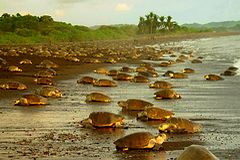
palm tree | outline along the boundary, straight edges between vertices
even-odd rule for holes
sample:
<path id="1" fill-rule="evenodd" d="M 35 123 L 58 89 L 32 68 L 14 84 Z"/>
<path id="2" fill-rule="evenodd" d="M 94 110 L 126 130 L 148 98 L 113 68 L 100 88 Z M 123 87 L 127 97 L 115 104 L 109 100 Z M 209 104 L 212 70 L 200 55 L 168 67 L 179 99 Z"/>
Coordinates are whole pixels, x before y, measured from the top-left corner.
<path id="1" fill-rule="evenodd" d="M 140 17 L 139 19 L 138 30 L 139 28 L 139 33 L 145 33 L 145 27 L 146 29 L 145 25 L 145 21 L 144 17 Z"/>
<path id="2" fill-rule="evenodd" d="M 167 30 L 171 30 L 172 26 L 173 25 L 171 21 L 172 19 L 172 17 L 171 16 L 167 16 L 167 20 L 166 25 Z"/>
<path id="3" fill-rule="evenodd" d="M 159 28 L 160 30 L 164 30 L 165 26 L 165 21 L 164 23 L 165 17 L 164 16 L 160 16 L 159 19 L 160 20 L 159 24 Z"/>

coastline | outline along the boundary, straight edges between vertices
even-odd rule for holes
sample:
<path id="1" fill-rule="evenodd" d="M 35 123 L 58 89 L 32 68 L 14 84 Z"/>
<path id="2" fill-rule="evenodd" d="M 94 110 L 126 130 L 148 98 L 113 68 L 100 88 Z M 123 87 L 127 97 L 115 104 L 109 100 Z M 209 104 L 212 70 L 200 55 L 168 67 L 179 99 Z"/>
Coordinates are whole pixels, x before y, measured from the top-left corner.
<path id="1" fill-rule="evenodd" d="M 103 45 L 103 48 L 99 48 L 99 52 L 103 54 L 103 56 L 97 59 L 101 60 L 101 63 L 85 63 L 82 61 L 86 59 L 85 53 L 78 57 L 73 51 L 69 54 L 80 59 L 80 62 L 72 62 L 67 60 L 62 57 L 56 57 L 52 56 L 44 57 L 38 57 L 40 56 L 26 54 L 17 56 L 4 56 L 0 55 L 0 57 L 5 59 L 12 65 L 16 64 L 23 69 L 23 73 L 12 73 L 1 70 L 0 80 L 3 81 L 10 79 L 18 80 L 25 83 L 29 86 L 29 90 L 23 91 L 8 91 L 0 90 L 0 96 L 2 103 L 8 104 L 5 106 L 1 106 L 0 115 L 4 115 L 6 113 L 11 113 L 14 108 L 6 108 L 13 105 L 13 100 L 20 96 L 24 93 L 34 92 L 34 90 L 42 86 L 36 85 L 33 81 L 34 77 L 33 76 L 39 69 L 33 67 L 38 64 L 45 59 L 51 60 L 58 64 L 60 67 L 56 69 L 58 75 L 54 79 L 58 87 L 58 82 L 69 80 L 72 82 L 74 80 L 72 84 L 76 84 L 75 79 L 77 79 L 79 75 L 87 73 L 92 73 L 93 70 L 99 67 L 113 67 L 119 63 L 130 64 L 135 63 L 139 63 L 139 61 L 148 57 L 143 53 L 139 56 L 131 60 L 132 56 L 128 56 L 126 51 L 124 50 L 124 54 L 120 55 L 110 52 L 108 52 L 107 47 L 110 47 L 116 49 L 113 51 L 120 49 L 126 45 L 128 49 L 135 45 L 144 45 L 153 44 L 157 42 L 161 42 L 165 43 L 171 41 L 177 41 L 193 39 L 200 38 L 206 38 L 220 36 L 230 36 L 233 34 L 216 34 L 212 35 L 206 34 L 208 35 L 202 34 L 204 35 L 195 35 L 179 37 L 169 37 L 149 39 L 149 37 L 145 39 L 137 40 L 131 40 L 123 41 L 125 40 L 113 41 L 105 41 L 89 42 L 85 42 L 79 45 L 88 46 L 85 48 L 89 49 L 89 48 Z M 85 142 L 83 138 L 88 138 L 94 141 L 96 137 L 94 137 L 96 133 L 88 130 L 83 132 L 80 128 L 72 127 L 67 121 L 67 126 L 60 126 L 63 128 L 56 128 L 57 131 L 65 132 L 69 132 L 73 133 L 78 132 L 73 130 L 81 130 L 79 134 L 80 140 L 75 138 L 81 142 L 77 142 L 81 149 L 76 148 L 76 153 L 78 154 L 80 150 L 87 151 L 83 146 L 81 141 Z M 80 118 L 77 111 L 70 111 L 70 113 L 67 113 L 69 106 L 61 106 L 62 101 L 64 102 L 65 98 L 59 102 L 58 101 L 59 106 L 51 108 L 51 105 L 48 106 L 47 110 L 53 110 L 57 108 L 58 113 L 61 108 L 63 110 L 60 115 L 55 115 L 52 117 L 58 116 L 64 120 L 59 121 L 61 123 L 69 120 L 70 118 L 66 118 L 64 114 L 71 115 L 71 120 L 77 122 L 75 121 L 80 121 L 81 117 Z M 47 133 L 48 136 L 55 132 L 51 125 L 49 126 L 44 126 L 36 131 L 35 132 L 33 127 L 32 131 L 28 128 L 22 128 L 12 129 L 19 132 L 23 132 L 27 134 L 33 134 L 29 137 L 31 138 L 35 136 L 43 136 L 42 133 Z M 86 149 L 92 152 L 96 147 L 95 155 L 91 155 L 91 156 L 86 153 L 81 153 L 85 158 L 89 158 L 89 156 L 96 159 L 99 153 L 97 151 L 101 151 L 106 152 L 107 149 L 112 150 L 107 147 L 100 149 L 97 143 L 91 142 L 89 145 L 89 149 Z M 115 58 L 116 56 L 120 56 L 125 57 L 118 60 L 117 64 L 106 63 L 105 61 L 109 58 L 108 54 Z M 18 64 L 20 60 L 25 58 L 29 58 L 33 61 L 33 65 L 20 65 Z M 60 44 L 60 47 L 58 49 L 63 47 L 69 48 L 79 46 L 75 43 L 71 43 L 69 44 Z M 192 142 L 185 142 L 183 145 L 180 141 L 178 144 L 177 149 L 181 149 L 185 146 L 192 144 Z M 7 137 L 9 132 L 12 133 L 11 127 L 5 131 L 1 129 L 3 137 Z M 82 105 L 79 100 L 78 106 L 70 106 L 71 107 L 76 107 L 81 113 L 81 109 L 85 104 Z M 123 133 L 114 133 L 111 138 L 115 138 L 120 135 L 123 135 Z M 108 110 L 109 106 L 102 106 L 102 108 L 89 108 L 99 110 L 103 108 Z M 52 119 L 45 119 L 40 116 L 41 120 L 48 124 L 48 120 Z M 54 48 L 59 44 L 51 44 L 50 46 L 54 52 Z M 114 156 L 120 156 L 118 157 L 124 156 L 129 158 L 128 156 L 114 153 L 113 157 Z M 35 156 L 27 152 L 26 155 L 32 158 Z M 98 58 L 94 56 L 89 53 L 87 57 L 94 58 Z M 46 155 L 43 153 L 40 157 L 48 158 L 48 154 Z M 13 135 L 11 140 L 16 140 L 18 143 L 19 137 L 15 139 Z M 80 99 L 75 100 L 71 100 L 71 104 L 73 104 Z M 67 155 L 67 151 L 65 155 L 69 157 L 66 158 L 72 158 L 71 154 Z M 80 88 L 79 86 L 80 90 L 85 94 L 86 90 Z M 151 157 L 147 159 L 154 159 L 147 153 L 146 157 Z M 105 131 L 102 137 L 104 139 L 106 135 Z M 22 142 L 24 144 L 19 146 L 23 146 L 29 142 Z M 3 157 L 8 156 L 5 152 L 3 155 Z M 109 157 L 99 156 L 106 159 Z M 38 110 L 44 111 L 44 109 L 40 108 Z M 141 157 L 134 157 L 137 159 L 141 159 Z M 77 98 L 80 95 L 73 95 Z M 49 46 L 49 44 L 44 44 L 44 46 Z M 197 138 L 201 137 L 201 135 L 197 135 Z M 1 152 L 4 152 L 0 150 L 0 159 L 1 157 Z M 175 143 L 173 143 L 172 146 L 174 148 Z M 174 108 L 177 110 L 178 105 Z M 123 93 L 127 93 L 127 91 L 123 91 Z M 21 112 L 26 113 L 26 110 Z M 23 158 L 25 153 L 22 153 Z M 61 152 L 55 151 L 54 152 L 60 153 Z M 47 146 L 43 145 L 44 147 L 47 148 Z M 19 47 L 14 45 L 13 47 Z M 72 85 L 71 88 L 75 88 Z M 175 157 L 175 154 L 171 155 Z M 17 156 L 13 157 L 17 159 Z M 102 53 L 103 51 L 107 54 Z M 59 154 L 63 157 L 64 155 Z M 95 90 L 100 90 L 99 88 Z M 74 92 L 70 94 L 75 94 Z M 174 104 L 178 102 L 173 102 Z M 151 132 L 153 130 L 150 128 Z M 55 158 L 59 156 L 58 154 Z M 138 91 L 138 88 L 135 89 Z M 23 108 L 22 110 L 27 109 Z M 9 155 L 12 156 L 12 154 Z"/>

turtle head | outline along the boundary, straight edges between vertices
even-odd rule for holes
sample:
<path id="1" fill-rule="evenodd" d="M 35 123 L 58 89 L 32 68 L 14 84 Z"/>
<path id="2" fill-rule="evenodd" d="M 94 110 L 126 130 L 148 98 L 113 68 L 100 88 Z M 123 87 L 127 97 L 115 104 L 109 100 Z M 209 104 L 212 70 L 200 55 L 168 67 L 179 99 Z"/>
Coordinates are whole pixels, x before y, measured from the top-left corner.
<path id="1" fill-rule="evenodd" d="M 149 83 L 149 88 L 154 88 L 154 84 L 152 82 L 150 85 Z"/>
<path id="2" fill-rule="evenodd" d="M 170 132 L 178 127 L 174 124 L 170 123 L 163 123 L 158 127 L 160 128 L 158 128 L 160 132 Z"/>
<path id="3" fill-rule="evenodd" d="M 88 128 L 88 127 L 92 127 L 92 119 L 88 118 L 83 120 L 79 123 L 82 125 L 82 126 Z"/>
<path id="4" fill-rule="evenodd" d="M 167 138 L 166 134 L 163 133 L 155 137 L 156 143 L 158 144 L 162 144 Z"/>
<path id="5" fill-rule="evenodd" d="M 174 77 L 174 73 L 169 73 L 169 77 L 172 78 Z"/>
<path id="6" fill-rule="evenodd" d="M 176 94 L 175 97 L 177 99 L 181 99 L 182 98 L 180 94 Z"/>
<path id="7" fill-rule="evenodd" d="M 28 102 L 29 101 L 25 98 L 20 98 L 20 99 L 15 101 L 15 105 L 29 105 Z"/>
<path id="8" fill-rule="evenodd" d="M 126 108 L 127 104 L 127 102 L 125 101 L 119 101 L 117 102 L 120 107 L 125 108 Z"/>
<path id="9" fill-rule="evenodd" d="M 204 77 L 207 81 L 209 79 L 209 75 L 205 75 Z"/>
<path id="10" fill-rule="evenodd" d="M 139 119 L 143 121 L 147 121 L 148 119 L 147 112 L 145 111 L 141 111 L 143 112 L 139 112 L 137 115 L 137 119 Z"/>

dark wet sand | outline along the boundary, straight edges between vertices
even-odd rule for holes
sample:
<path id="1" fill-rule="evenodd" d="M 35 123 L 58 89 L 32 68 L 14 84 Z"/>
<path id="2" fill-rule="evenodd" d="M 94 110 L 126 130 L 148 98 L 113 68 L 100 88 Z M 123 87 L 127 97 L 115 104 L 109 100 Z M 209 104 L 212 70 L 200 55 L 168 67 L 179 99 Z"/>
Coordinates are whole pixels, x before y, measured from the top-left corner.
<path id="1" fill-rule="evenodd" d="M 239 159 L 238 150 L 240 142 L 238 126 L 238 109 L 236 109 L 238 98 L 223 94 L 226 86 L 233 90 L 239 88 L 233 85 L 231 81 L 226 80 L 216 84 L 206 82 L 202 78 L 205 73 L 212 72 L 219 72 L 228 66 L 225 64 L 221 65 L 217 63 L 207 64 L 208 62 L 201 64 L 181 64 L 165 69 L 179 70 L 187 66 L 199 71 L 185 80 L 172 80 L 165 78 L 177 86 L 176 90 L 183 95 L 183 99 L 175 101 L 167 101 L 161 102 L 153 99 L 153 94 L 155 90 L 149 89 L 146 84 L 136 84 L 128 82 L 118 82 L 118 88 L 99 88 L 91 86 L 76 84 L 78 78 L 84 75 L 89 75 L 99 78 L 106 78 L 106 76 L 95 74 L 91 71 L 99 67 L 105 67 L 109 69 L 115 68 L 119 68 L 126 65 L 136 67 L 138 63 L 124 62 L 113 64 L 85 64 L 66 61 L 60 58 L 48 58 L 61 66 L 56 70 L 58 74 L 54 79 L 55 85 L 63 91 L 63 98 L 59 99 L 49 99 L 50 105 L 33 107 L 24 107 L 14 106 L 14 100 L 24 93 L 33 92 L 36 88 L 41 87 L 33 82 L 33 74 L 39 70 L 31 66 L 38 64 L 46 58 L 26 55 L 18 57 L 0 56 L 5 59 L 11 64 L 15 64 L 26 57 L 33 61 L 33 65 L 22 66 L 24 73 L 12 73 L 1 71 L 0 82 L 11 79 L 20 81 L 28 85 L 29 90 L 23 91 L 8 91 L 0 90 L 0 151 L 0 159 L 109 159 L 129 159 L 136 160 L 149 159 L 149 160 L 174 158 L 180 153 L 183 148 L 193 144 L 200 144 L 208 147 L 215 155 L 221 159 Z M 131 151 L 124 153 L 116 151 L 113 141 L 127 134 L 139 131 L 143 131 L 147 130 L 155 134 L 159 133 L 155 128 L 158 124 L 139 122 L 135 118 L 128 114 L 123 114 L 126 118 L 126 122 L 129 127 L 128 129 L 106 129 L 94 130 L 82 128 L 79 126 L 78 122 L 89 115 L 93 111 L 109 111 L 115 113 L 122 113 L 120 108 L 116 105 L 118 100 L 123 100 L 129 98 L 139 98 L 147 100 L 158 106 L 174 111 L 177 116 L 182 116 L 203 124 L 204 127 L 201 133 L 190 135 L 170 135 L 168 141 L 163 144 L 164 151 Z M 85 104 L 85 95 L 93 91 L 103 91 L 112 97 L 113 102 L 109 104 Z M 158 67 L 157 69 L 160 75 L 166 70 Z M 230 101 L 236 103 L 227 108 L 225 107 Z M 221 101 L 226 96 L 230 97 L 229 101 L 225 101 Z M 152 82 L 163 77 L 151 78 Z M 237 114 L 229 120 L 228 115 Z M 214 66 L 217 68 L 213 70 L 209 68 Z M 227 126 L 231 123 L 230 127 Z"/>

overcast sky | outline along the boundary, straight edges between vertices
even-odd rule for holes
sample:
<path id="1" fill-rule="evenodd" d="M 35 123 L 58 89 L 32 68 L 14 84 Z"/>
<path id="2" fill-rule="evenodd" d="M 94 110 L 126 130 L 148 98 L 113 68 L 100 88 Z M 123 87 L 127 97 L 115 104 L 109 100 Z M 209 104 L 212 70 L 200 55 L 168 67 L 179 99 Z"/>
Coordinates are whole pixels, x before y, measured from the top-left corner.
<path id="1" fill-rule="evenodd" d="M 62 21 L 74 24 L 90 26 L 104 24 L 138 24 L 139 16 L 143 16 L 152 11 L 156 14 L 166 16 L 171 15 L 179 24 L 196 22 L 201 23 L 206 23 L 214 21 L 240 20 L 240 0 L 0 0 L 0 14 L 6 13 L 15 14 L 19 12 L 21 15 L 30 14 L 39 16 L 44 14 L 51 15 L 56 21 Z"/>

